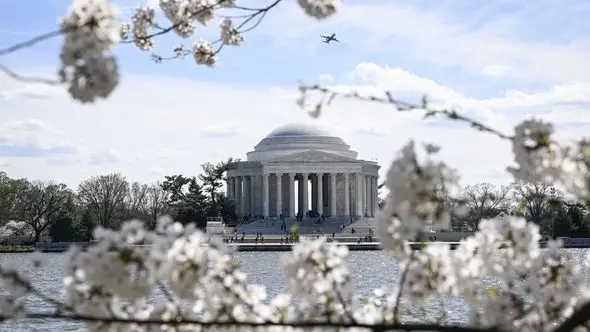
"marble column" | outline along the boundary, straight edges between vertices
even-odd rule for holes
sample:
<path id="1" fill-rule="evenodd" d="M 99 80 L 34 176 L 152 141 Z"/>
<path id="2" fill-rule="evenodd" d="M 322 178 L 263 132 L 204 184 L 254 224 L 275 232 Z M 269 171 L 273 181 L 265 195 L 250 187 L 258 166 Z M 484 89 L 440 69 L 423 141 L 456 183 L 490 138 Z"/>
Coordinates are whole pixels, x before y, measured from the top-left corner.
<path id="1" fill-rule="evenodd" d="M 231 198 L 230 194 L 231 192 L 230 183 L 230 179 L 228 178 L 230 177 L 226 178 L 225 183 L 226 181 L 226 196 L 227 198 Z"/>
<path id="2" fill-rule="evenodd" d="M 250 177 L 249 175 L 249 200 L 250 204 L 249 213 L 252 217 L 257 214 L 256 211 L 256 199 L 255 201 L 256 193 L 255 189 L 256 185 L 256 177 L 255 175 L 251 175 Z"/>
<path id="3" fill-rule="evenodd" d="M 344 215 L 349 217 L 350 213 L 350 188 L 349 175 L 348 173 L 344 173 L 344 201 L 345 199 L 344 206 Z"/>
<path id="4" fill-rule="evenodd" d="M 317 173 L 317 201 L 317 211 L 320 216 L 323 214 L 323 173 Z"/>
<path id="5" fill-rule="evenodd" d="M 373 178 L 373 182 L 374 186 L 373 193 L 374 200 L 373 201 L 373 216 L 374 218 L 377 214 L 378 210 L 378 199 L 379 201 L 378 192 L 378 176 L 374 176 Z"/>
<path id="6" fill-rule="evenodd" d="M 243 216 L 245 216 L 249 214 L 249 193 L 248 180 L 248 176 L 243 176 L 242 178 L 242 182 L 241 203 L 241 211 Z"/>
<path id="7" fill-rule="evenodd" d="M 356 211 L 355 215 L 357 216 L 361 216 L 361 218 L 363 214 L 362 212 L 363 208 L 362 205 L 363 195 L 362 180 L 362 176 L 359 172 L 355 174 L 356 182 L 356 196 L 355 194 L 356 200 Z"/>
<path id="8" fill-rule="evenodd" d="M 371 213 L 372 207 L 372 177 L 370 176 L 365 176 L 365 189 L 366 187 L 365 196 L 365 209 L 368 217 L 371 217 L 372 211 Z"/>
<path id="9" fill-rule="evenodd" d="M 303 198 L 302 196 L 303 204 L 302 206 L 303 210 L 302 212 L 305 217 L 305 213 L 309 210 L 309 191 L 308 193 L 309 187 L 309 173 L 303 173 L 302 176 L 303 186 L 302 190 Z"/>
<path id="10" fill-rule="evenodd" d="M 282 200 L 282 180 L 283 174 L 281 173 L 276 173 L 276 178 L 277 182 L 276 187 L 276 205 L 277 203 L 276 210 L 276 215 L 278 219 L 282 213 L 283 209 Z"/>
<path id="11" fill-rule="evenodd" d="M 290 173 L 288 174 L 289 178 L 289 214 L 288 216 L 293 218 L 296 216 L 297 210 L 295 206 L 295 194 L 294 185 L 295 175 L 294 173 Z"/>
<path id="12" fill-rule="evenodd" d="M 337 206 L 336 185 L 336 180 L 337 174 L 335 173 L 330 173 L 329 178 L 330 176 L 330 197 L 331 201 L 330 205 L 331 211 L 330 210 L 331 217 L 335 217 L 337 213 Z"/>
<path id="13" fill-rule="evenodd" d="M 269 174 L 263 174 L 262 192 L 263 192 L 262 196 L 263 202 L 263 217 L 268 219 L 269 213 Z"/>
<path id="14" fill-rule="evenodd" d="M 302 176 L 297 174 L 298 197 L 298 205 L 296 214 L 303 211 L 303 185 Z"/>
<path id="15" fill-rule="evenodd" d="M 236 176 L 232 177 L 232 189 L 233 193 L 232 194 L 232 198 L 234 201 L 237 207 L 238 202 L 237 199 L 238 199 L 238 195 L 237 191 L 238 187 L 238 180 Z"/>

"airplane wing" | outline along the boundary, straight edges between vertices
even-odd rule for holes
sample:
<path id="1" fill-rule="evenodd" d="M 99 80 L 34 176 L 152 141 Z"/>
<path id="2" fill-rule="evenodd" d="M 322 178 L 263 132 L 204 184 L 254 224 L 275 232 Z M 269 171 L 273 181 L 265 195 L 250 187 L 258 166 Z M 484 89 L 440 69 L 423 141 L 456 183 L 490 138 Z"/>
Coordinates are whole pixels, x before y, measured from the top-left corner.
<path id="1" fill-rule="evenodd" d="M 325 38 L 329 38 L 331 37 L 327 36 L 320 35 L 320 37 Z"/>
<path id="2" fill-rule="evenodd" d="M 338 39 L 334 38 L 331 40 L 338 42 L 340 42 Z"/>

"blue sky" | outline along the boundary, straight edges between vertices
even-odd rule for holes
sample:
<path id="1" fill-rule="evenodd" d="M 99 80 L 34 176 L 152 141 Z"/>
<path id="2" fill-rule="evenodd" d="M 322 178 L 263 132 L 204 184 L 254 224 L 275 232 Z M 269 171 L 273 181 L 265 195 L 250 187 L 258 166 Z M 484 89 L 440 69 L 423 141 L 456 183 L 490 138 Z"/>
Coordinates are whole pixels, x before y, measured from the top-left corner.
<path id="1" fill-rule="evenodd" d="M 297 81 L 355 87 L 372 94 L 388 89 L 399 97 L 414 100 L 423 92 L 439 104 L 457 107 L 466 114 L 509 132 L 512 126 L 528 116 L 542 117 L 556 122 L 563 137 L 581 137 L 590 127 L 590 26 L 586 23 L 590 13 L 590 3 L 581 0 L 537 1 L 499 0 L 486 2 L 458 0 L 428 1 L 360 1 L 346 0 L 335 17 L 320 21 L 307 17 L 293 0 L 284 1 L 266 16 L 260 27 L 247 34 L 244 46 L 223 49 L 215 69 L 197 66 L 191 58 L 154 65 L 148 54 L 130 45 L 120 45 L 115 49 L 122 72 L 121 84 L 109 100 L 90 105 L 81 105 L 68 99 L 63 89 L 15 82 L 4 76 L 0 83 L 0 166 L 12 175 L 62 181 L 73 185 L 88 176 L 118 170 L 133 180 L 154 181 L 173 173 L 197 174 L 199 164 L 232 156 L 242 157 L 273 128 L 288 122 L 312 122 L 306 115 L 295 107 Z M 441 143 L 444 159 L 463 172 L 465 184 L 481 181 L 500 183 L 508 181 L 504 168 L 511 159 L 509 145 L 447 121 L 421 122 L 419 114 L 396 114 L 387 106 L 342 101 L 332 105 L 316 123 L 341 136 L 365 159 L 377 158 L 385 169 L 397 150 L 410 138 Z M 0 49 L 56 27 L 57 19 L 67 10 L 70 0 L 0 0 Z M 57 69 L 61 39 L 57 38 L 0 58 L 0 63 L 18 72 L 50 77 Z M 189 46 L 199 38 L 214 39 L 217 34 L 216 23 L 187 40 L 171 35 L 156 39 L 156 54 L 169 55 L 176 42 Z M 133 7 L 144 3 L 132 0 L 119 0 L 124 19 L 129 16 Z M 342 42 L 328 45 L 321 43 L 320 34 L 336 33 Z M 259 5 L 269 1 L 249 0 L 241 3 Z"/>

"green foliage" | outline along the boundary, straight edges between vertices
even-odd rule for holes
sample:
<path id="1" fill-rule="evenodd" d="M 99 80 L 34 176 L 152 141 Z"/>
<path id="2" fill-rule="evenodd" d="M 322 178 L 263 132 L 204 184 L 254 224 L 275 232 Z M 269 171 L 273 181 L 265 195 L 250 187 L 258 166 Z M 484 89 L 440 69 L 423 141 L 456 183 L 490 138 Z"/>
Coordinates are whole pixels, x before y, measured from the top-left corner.
<path id="1" fill-rule="evenodd" d="M 571 218 L 566 207 L 564 206 L 556 211 L 553 228 L 553 235 L 556 237 L 569 237 L 572 235 L 573 229 L 572 219 Z"/>
<path id="2" fill-rule="evenodd" d="M 238 217 L 236 213 L 236 207 L 235 202 L 224 195 L 218 197 L 216 204 L 220 207 L 218 207 L 219 211 L 219 215 L 222 217 L 225 222 L 235 221 Z"/>
<path id="3" fill-rule="evenodd" d="M 578 237 L 590 237 L 590 228 L 588 223 L 587 212 L 586 208 L 584 204 L 577 202 L 573 202 L 575 203 L 567 204 L 567 213 L 570 219 L 572 224 L 573 236 Z"/>
<path id="4" fill-rule="evenodd" d="M 203 173 L 198 176 L 199 180 L 201 180 L 203 184 L 203 190 L 207 193 L 209 202 L 208 207 L 208 215 L 212 216 L 216 216 L 220 214 L 219 206 L 216 201 L 220 195 L 219 190 L 223 185 L 224 174 L 229 170 L 236 168 L 239 164 L 239 160 L 229 158 L 228 160 L 219 162 L 218 164 L 206 163 L 201 166 Z"/>
<path id="5" fill-rule="evenodd" d="M 74 227 L 76 225 L 77 217 L 77 212 L 78 210 L 71 196 L 52 218 L 49 234 L 53 242 L 69 242 L 78 240 L 78 235 Z"/>
<path id="6" fill-rule="evenodd" d="M 62 184 L 45 183 L 38 181 L 31 182 L 26 179 L 12 179 L 4 172 L 0 171 L 0 223 L 10 220 L 24 221 L 33 228 L 38 238 L 43 231 L 48 230 L 53 241 L 88 241 L 92 239 L 92 230 L 99 225 L 106 227 L 118 227 L 121 221 L 136 218 L 146 221 L 148 225 L 153 227 L 157 218 L 164 214 L 169 214 L 175 219 L 185 224 L 194 223 L 201 228 L 205 228 L 207 217 L 221 217 L 226 221 L 237 220 L 234 202 L 221 193 L 225 172 L 238 166 L 239 160 L 230 159 L 216 164 L 207 163 L 202 165 L 203 173 L 197 177 L 188 177 L 181 175 L 166 176 L 162 183 L 150 185 L 135 183 L 130 184 L 123 176 L 117 173 L 93 177 L 81 183 L 75 193 Z"/>
<path id="7" fill-rule="evenodd" d="M 175 175 L 171 176 L 165 176 L 166 180 L 161 184 L 162 188 L 170 194 L 169 205 L 174 219 L 184 224 L 192 223 L 196 223 L 198 228 L 205 228 L 207 219 L 206 210 L 206 196 L 204 195 L 202 186 L 198 183 L 196 177 L 187 177 L 180 175 Z"/>

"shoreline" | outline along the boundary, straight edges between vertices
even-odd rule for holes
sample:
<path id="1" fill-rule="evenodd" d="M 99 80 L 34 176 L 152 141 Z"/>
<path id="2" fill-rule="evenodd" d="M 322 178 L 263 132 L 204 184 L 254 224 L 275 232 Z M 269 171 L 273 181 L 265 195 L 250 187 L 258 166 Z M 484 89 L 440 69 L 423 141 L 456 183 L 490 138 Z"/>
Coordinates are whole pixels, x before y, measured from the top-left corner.
<path id="1" fill-rule="evenodd" d="M 48 253 L 63 253 L 72 245 L 88 245 L 88 243 L 81 243 L 40 243 L 35 246 L 4 246 L 0 245 L 0 253 L 31 253 L 37 251 Z M 228 246 L 240 252 L 290 251 L 293 244 L 277 243 L 229 243 Z M 375 251 L 382 250 L 380 246 L 379 242 L 338 242 L 347 246 L 350 251 Z M 572 249 L 585 249 L 590 248 L 590 245 L 583 243 L 564 243 L 563 248 Z M 426 242 L 428 243 L 447 244 L 453 250 L 458 246 L 459 242 Z M 418 242 L 411 242 L 410 246 L 413 250 L 417 250 L 425 244 Z M 545 241 L 540 243 L 541 248 L 545 248 L 547 244 Z"/>

